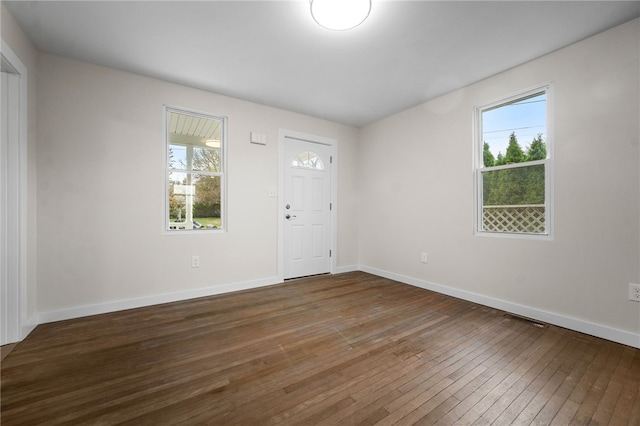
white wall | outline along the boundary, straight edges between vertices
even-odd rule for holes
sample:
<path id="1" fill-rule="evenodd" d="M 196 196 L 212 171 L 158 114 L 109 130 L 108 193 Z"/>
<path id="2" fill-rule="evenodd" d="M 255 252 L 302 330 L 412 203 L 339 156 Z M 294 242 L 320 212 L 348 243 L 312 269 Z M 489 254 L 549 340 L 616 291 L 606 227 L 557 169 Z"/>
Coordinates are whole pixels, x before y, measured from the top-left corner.
<path id="1" fill-rule="evenodd" d="M 25 332 L 29 331 L 36 325 L 37 317 L 36 294 L 37 290 L 36 259 L 37 234 L 36 225 L 36 151 L 37 130 L 36 125 L 36 81 L 38 52 L 10 14 L 5 8 L 4 4 L 0 4 L 1 32 L 2 41 L 4 41 L 27 69 L 27 132 L 26 173 L 27 177 L 26 188 L 26 204 L 27 208 L 26 217 L 26 287 L 23 294 L 27 297 L 24 301 Z"/>
<path id="2" fill-rule="evenodd" d="M 363 161 L 360 165 L 360 263 L 364 269 L 497 306 L 505 306 L 544 320 L 550 320 L 640 347 L 640 304 L 627 300 L 629 282 L 640 283 L 640 175 L 639 131 L 640 103 L 640 22 L 638 19 L 473 85 L 367 126 L 361 131 L 360 140 Z M 476 237 L 473 232 L 472 115 L 475 107 L 548 81 L 555 83 L 555 237 L 553 241 Z M 429 252 L 429 264 L 419 263 L 421 251 Z"/>
<path id="3" fill-rule="evenodd" d="M 39 56 L 38 103 L 38 308 L 44 321 L 276 282 L 277 268 L 277 199 L 267 197 L 267 188 L 278 186 L 278 132 L 280 128 L 337 139 L 339 164 L 337 266 L 342 268 L 357 264 L 357 231 L 355 210 L 357 129 L 298 114 L 226 97 L 154 79 L 79 62 L 43 53 Z M 163 235 L 164 181 L 164 156 L 163 103 L 228 117 L 228 232 L 220 234 L 185 235 Z M 251 144 L 248 137 L 251 131 L 267 133 L 268 146 Z M 200 267 L 194 270 L 190 265 L 191 255 L 200 255 Z"/>

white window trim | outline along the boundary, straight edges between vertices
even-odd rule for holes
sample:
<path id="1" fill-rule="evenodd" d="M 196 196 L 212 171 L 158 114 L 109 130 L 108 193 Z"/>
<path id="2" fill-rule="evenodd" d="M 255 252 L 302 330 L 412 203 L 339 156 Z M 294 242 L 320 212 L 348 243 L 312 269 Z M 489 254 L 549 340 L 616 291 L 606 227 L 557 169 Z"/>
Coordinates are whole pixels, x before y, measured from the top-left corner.
<path id="1" fill-rule="evenodd" d="M 228 178 L 227 161 L 227 117 L 187 108 L 168 105 L 163 105 L 163 130 L 164 134 L 163 157 L 163 171 L 164 175 L 163 196 L 162 233 L 165 235 L 191 235 L 214 234 L 226 233 L 228 229 L 227 206 L 227 182 Z M 221 228 L 215 229 L 169 230 L 167 227 L 169 211 L 169 200 L 167 196 L 169 189 L 169 172 L 173 170 L 169 168 L 169 143 L 168 120 L 169 112 L 173 112 L 199 116 L 206 118 L 216 119 L 222 121 L 221 144 L 220 148 L 222 159 L 222 173 L 215 172 L 203 173 L 217 175 L 221 176 L 221 205 L 220 209 L 221 215 Z"/>
<path id="2" fill-rule="evenodd" d="M 474 108 L 473 115 L 473 169 L 474 199 L 473 206 L 474 210 L 473 219 L 474 235 L 484 237 L 508 238 L 553 241 L 555 232 L 554 219 L 555 200 L 554 193 L 554 113 L 554 86 L 552 82 L 548 82 L 512 94 Z M 545 164 L 545 218 L 546 234 L 482 231 L 482 179 L 481 174 L 484 168 L 483 157 L 483 134 L 481 112 L 543 91 L 546 92 L 546 138 L 545 142 L 547 153 L 547 159 L 530 162 L 491 167 L 491 170 L 497 170 Z"/>

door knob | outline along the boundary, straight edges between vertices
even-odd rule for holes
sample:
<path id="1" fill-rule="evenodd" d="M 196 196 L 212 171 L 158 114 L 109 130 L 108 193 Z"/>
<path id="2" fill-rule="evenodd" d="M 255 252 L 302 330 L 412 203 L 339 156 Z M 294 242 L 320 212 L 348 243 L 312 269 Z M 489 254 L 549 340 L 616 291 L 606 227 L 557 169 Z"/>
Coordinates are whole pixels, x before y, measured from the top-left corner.
<path id="1" fill-rule="evenodd" d="M 285 218 L 289 220 L 293 218 L 295 218 L 298 216 L 292 215 L 294 216 L 287 214 L 286 214 Z"/>

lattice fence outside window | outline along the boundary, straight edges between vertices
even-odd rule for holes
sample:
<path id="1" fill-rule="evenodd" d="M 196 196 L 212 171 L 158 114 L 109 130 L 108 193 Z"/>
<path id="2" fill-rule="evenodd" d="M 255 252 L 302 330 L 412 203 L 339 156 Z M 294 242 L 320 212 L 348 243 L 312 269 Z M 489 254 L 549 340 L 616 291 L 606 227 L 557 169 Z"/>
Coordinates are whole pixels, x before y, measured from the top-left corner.
<path id="1" fill-rule="evenodd" d="M 523 233 L 546 234 L 545 217 L 545 205 L 504 205 L 502 206 L 483 206 L 483 214 L 482 223 L 483 231 L 492 232 Z"/>

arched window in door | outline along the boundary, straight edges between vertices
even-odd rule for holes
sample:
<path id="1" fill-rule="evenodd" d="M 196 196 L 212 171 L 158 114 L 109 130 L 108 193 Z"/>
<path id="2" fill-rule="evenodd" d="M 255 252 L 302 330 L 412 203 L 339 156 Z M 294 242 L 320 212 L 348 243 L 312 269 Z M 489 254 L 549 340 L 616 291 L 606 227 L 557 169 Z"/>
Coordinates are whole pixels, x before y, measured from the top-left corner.
<path id="1" fill-rule="evenodd" d="M 304 152 L 300 153 L 293 159 L 292 164 L 293 167 L 309 169 L 318 170 L 324 170 L 325 168 L 323 163 L 320 157 L 316 153 L 309 151 Z"/>

